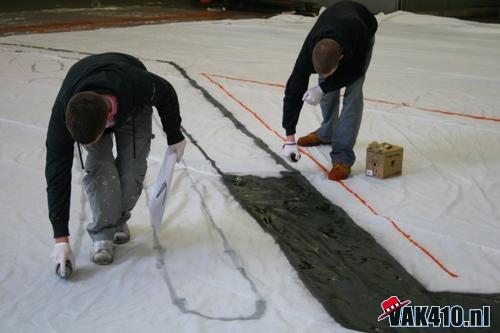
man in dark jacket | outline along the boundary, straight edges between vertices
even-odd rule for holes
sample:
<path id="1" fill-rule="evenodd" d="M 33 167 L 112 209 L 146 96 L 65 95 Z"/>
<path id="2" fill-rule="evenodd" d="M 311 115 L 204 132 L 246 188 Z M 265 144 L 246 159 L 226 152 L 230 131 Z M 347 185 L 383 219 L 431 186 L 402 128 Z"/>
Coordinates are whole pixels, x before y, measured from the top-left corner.
<path id="1" fill-rule="evenodd" d="M 322 13 L 306 38 L 286 86 L 283 111 L 283 126 L 286 131 L 287 139 L 283 147 L 283 154 L 294 163 L 301 157 L 297 145 L 307 147 L 327 144 L 332 146 L 331 156 L 332 168 L 327 177 L 332 180 L 340 180 L 348 177 L 355 160 L 353 148 L 359 131 L 363 108 L 363 96 L 362 89 L 366 73 L 371 57 L 374 41 L 374 36 L 378 26 L 375 18 L 363 5 L 349 1 L 342 1 L 331 6 Z M 299 139 L 296 145 L 295 138 L 296 127 L 304 101 L 312 105 L 320 104 L 323 117 L 323 122 L 317 130 Z M 309 78 L 312 73 L 319 74 L 319 83 L 315 87 L 308 89 Z M 340 88 L 345 87 L 342 112 L 339 117 Z"/>
<path id="2" fill-rule="evenodd" d="M 149 153 L 152 134 L 152 105 L 157 108 L 169 144 L 177 153 L 177 161 L 181 160 L 186 142 L 180 128 L 181 120 L 177 95 L 171 84 L 162 78 L 149 72 L 139 60 L 129 55 L 116 53 L 107 53 L 85 57 L 73 65 L 66 76 L 53 107 L 48 129 L 46 145 L 47 151 L 45 175 L 46 175 L 49 213 L 56 243 L 52 255 L 58 273 L 63 277 L 69 273 L 64 271 L 68 263 L 75 265 L 69 242 L 69 231 L 68 227 L 70 206 L 71 178 L 75 141 L 77 144 L 81 162 L 86 174 L 83 181 L 93 214 L 93 221 L 86 227 L 93 242 L 90 259 L 97 264 L 110 264 L 113 259 L 113 242 L 120 243 L 128 241 L 130 237 L 127 221 L 140 195 L 147 167 L 146 159 Z M 88 152 L 84 167 L 80 148 L 81 144 Z M 116 142 L 116 159 L 113 154 L 113 134 Z"/>

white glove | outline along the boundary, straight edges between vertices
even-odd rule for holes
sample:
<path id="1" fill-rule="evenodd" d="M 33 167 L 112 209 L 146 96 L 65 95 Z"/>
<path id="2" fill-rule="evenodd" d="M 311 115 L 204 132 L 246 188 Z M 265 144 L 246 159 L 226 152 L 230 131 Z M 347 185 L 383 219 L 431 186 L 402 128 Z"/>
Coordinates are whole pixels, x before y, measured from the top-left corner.
<path id="1" fill-rule="evenodd" d="M 303 96 L 302 100 L 307 103 L 311 105 L 316 106 L 320 101 L 324 94 L 322 90 L 319 85 L 316 86 L 307 90 Z"/>
<path id="2" fill-rule="evenodd" d="M 289 160 L 292 162 L 297 162 L 301 159 L 301 155 L 295 142 L 293 141 L 286 141 L 283 146 L 282 154 Z"/>
<path id="3" fill-rule="evenodd" d="M 175 152 L 177 157 L 176 160 L 178 163 L 182 159 L 187 141 L 184 139 L 183 140 L 173 145 L 168 146 L 173 149 Z"/>
<path id="4" fill-rule="evenodd" d="M 55 265 L 56 270 L 56 274 L 62 278 L 66 279 L 70 278 L 72 273 L 75 268 L 75 263 L 73 254 L 69 244 L 70 243 L 63 242 L 59 243 L 56 243 L 52 252 L 51 257 Z"/>

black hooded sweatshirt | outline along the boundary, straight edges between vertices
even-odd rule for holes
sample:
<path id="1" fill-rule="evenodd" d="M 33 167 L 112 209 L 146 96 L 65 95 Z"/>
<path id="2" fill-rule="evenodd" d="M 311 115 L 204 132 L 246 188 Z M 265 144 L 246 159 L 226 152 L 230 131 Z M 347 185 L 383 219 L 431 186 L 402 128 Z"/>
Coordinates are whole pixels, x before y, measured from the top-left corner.
<path id="1" fill-rule="evenodd" d="M 155 106 L 158 111 L 163 129 L 167 135 L 168 145 L 176 144 L 184 139 L 180 129 L 181 120 L 177 95 L 171 84 L 164 79 L 147 71 L 144 65 L 137 59 L 129 55 L 117 53 L 106 53 L 86 57 L 74 64 L 69 70 L 55 101 L 49 123 L 46 144 L 47 152 L 45 173 L 47 184 L 49 218 L 53 226 L 54 238 L 69 235 L 68 227 L 71 189 L 71 174 L 74 152 L 74 140 L 71 136 L 65 124 L 65 112 L 68 101 L 75 93 L 83 91 L 91 91 L 101 94 L 108 94 L 116 96 L 118 103 L 118 111 L 112 131 L 118 129 L 131 119 L 147 105 Z"/>
<path id="2" fill-rule="evenodd" d="M 378 27 L 376 19 L 364 5 L 350 1 L 343 1 L 335 4 L 327 9 L 318 17 L 317 21 L 306 38 L 297 59 L 291 75 L 287 82 L 284 99 L 283 116 L 282 125 L 288 135 L 295 134 L 300 112 L 303 104 L 302 98 L 308 87 L 310 74 L 316 73 L 312 61 L 312 52 L 317 42 L 322 39 L 329 38 L 336 40 L 342 47 L 344 56 L 340 61 L 338 69 L 319 85 L 325 94 L 343 87 L 353 82 L 365 74 L 365 66 L 366 58 L 371 46 L 371 41 Z"/>

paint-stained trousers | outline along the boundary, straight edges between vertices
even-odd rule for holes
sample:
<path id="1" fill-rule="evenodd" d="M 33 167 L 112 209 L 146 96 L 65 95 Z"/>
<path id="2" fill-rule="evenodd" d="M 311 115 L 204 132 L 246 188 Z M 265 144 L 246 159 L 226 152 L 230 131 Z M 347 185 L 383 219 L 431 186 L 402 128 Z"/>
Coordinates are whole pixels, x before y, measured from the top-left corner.
<path id="1" fill-rule="evenodd" d="M 93 220 L 86 228 L 92 240 L 112 240 L 117 227 L 123 225 L 131 216 L 131 212 L 140 196 L 147 168 L 147 159 L 150 149 L 152 134 L 152 106 L 147 106 L 133 118 L 128 119 L 126 123 L 114 132 L 116 147 L 116 159 L 113 153 L 113 133 L 107 133 L 97 142 L 86 148 L 88 153 L 85 164 L 86 175 L 83 180 L 84 185 L 93 215 Z M 135 128 L 135 159 L 134 156 L 134 126 Z"/>

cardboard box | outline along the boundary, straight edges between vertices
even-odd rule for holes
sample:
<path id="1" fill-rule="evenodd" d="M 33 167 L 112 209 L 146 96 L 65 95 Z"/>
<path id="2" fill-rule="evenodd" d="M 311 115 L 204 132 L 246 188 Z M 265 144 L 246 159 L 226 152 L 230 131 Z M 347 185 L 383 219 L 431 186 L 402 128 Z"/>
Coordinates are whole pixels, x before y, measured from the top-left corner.
<path id="1" fill-rule="evenodd" d="M 382 179 L 402 174 L 403 148 L 386 142 L 380 143 L 374 141 L 367 147 L 366 164 L 366 175 Z"/>

